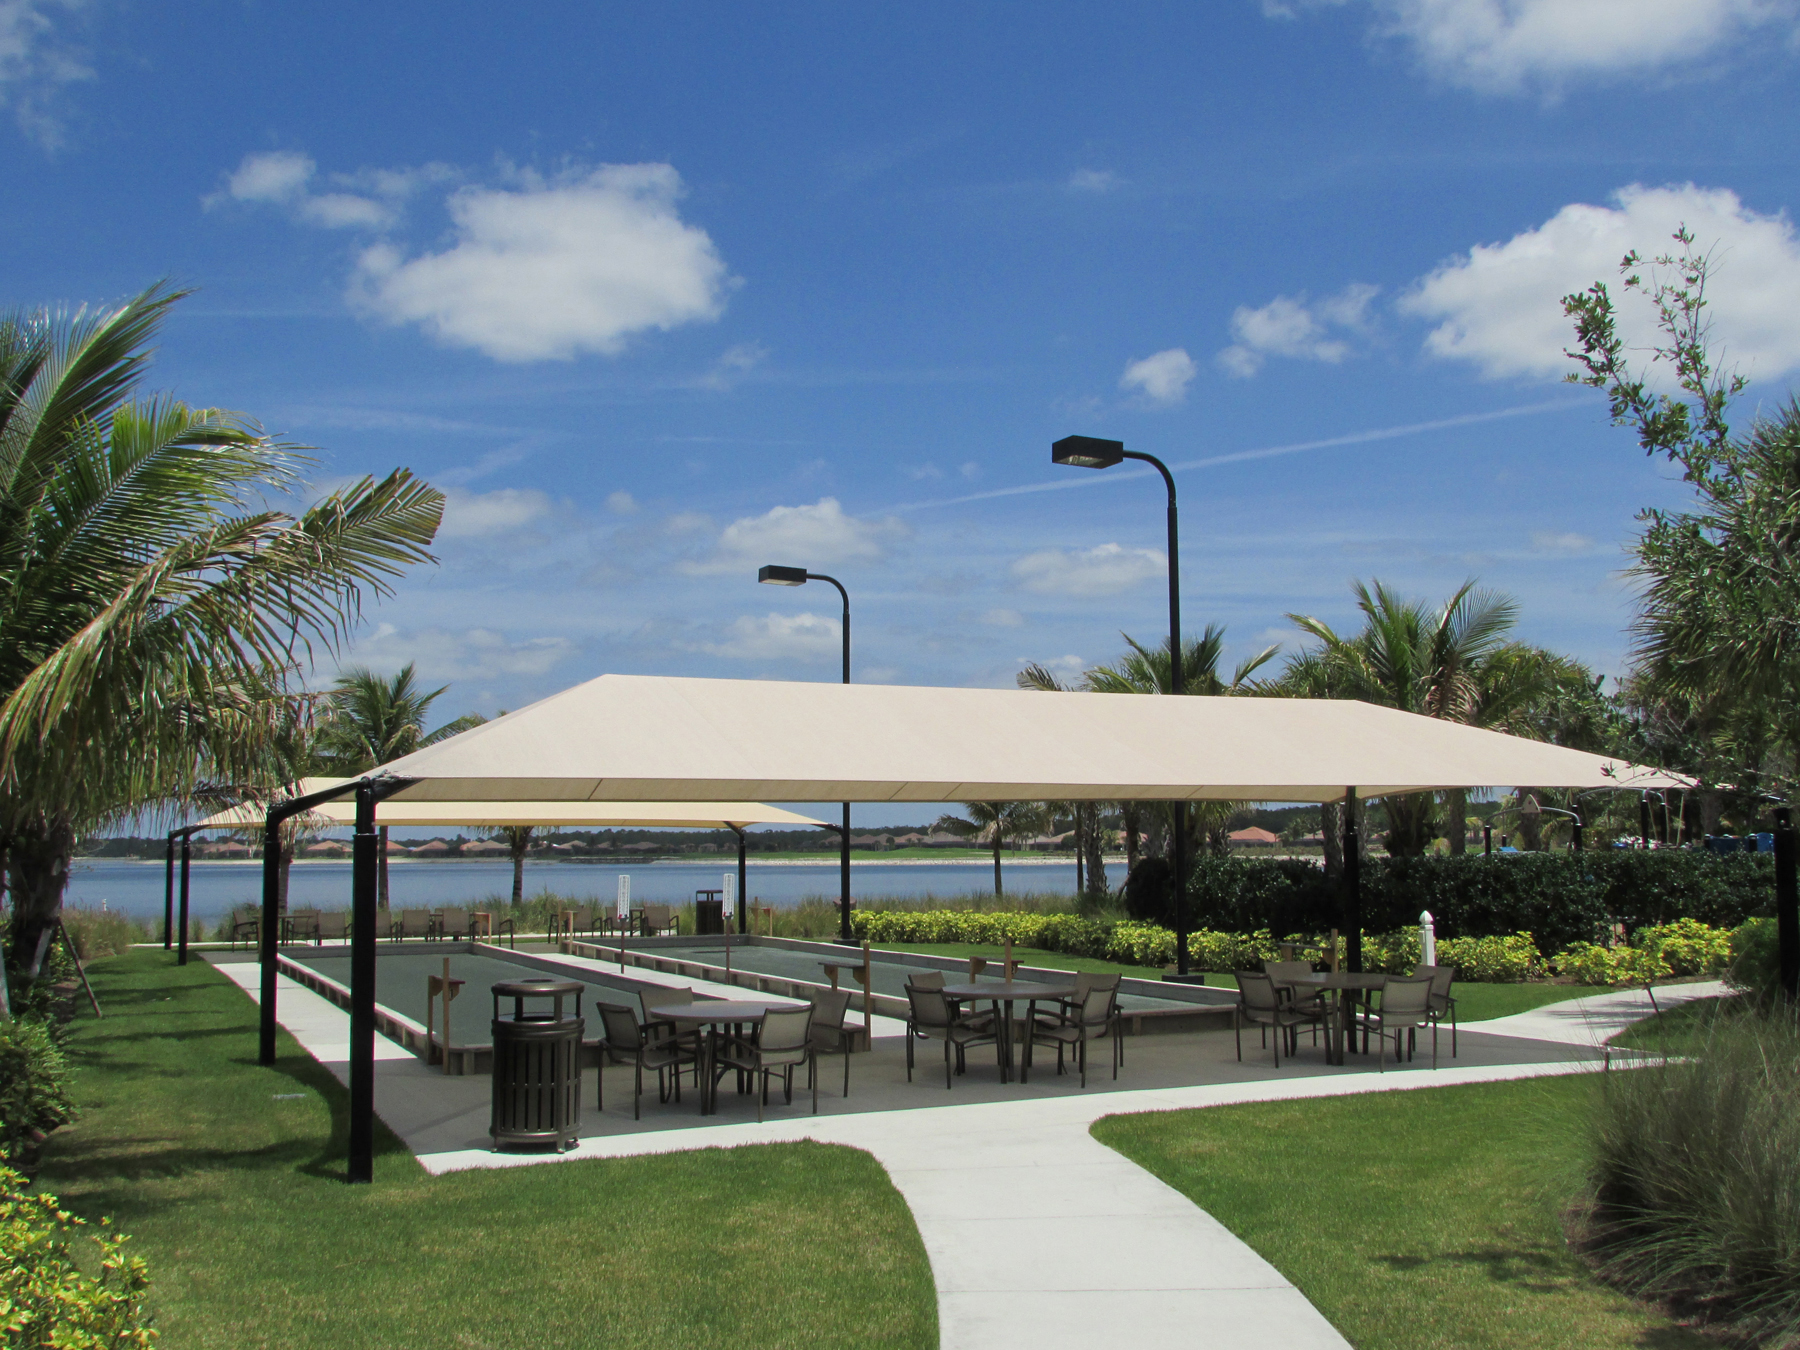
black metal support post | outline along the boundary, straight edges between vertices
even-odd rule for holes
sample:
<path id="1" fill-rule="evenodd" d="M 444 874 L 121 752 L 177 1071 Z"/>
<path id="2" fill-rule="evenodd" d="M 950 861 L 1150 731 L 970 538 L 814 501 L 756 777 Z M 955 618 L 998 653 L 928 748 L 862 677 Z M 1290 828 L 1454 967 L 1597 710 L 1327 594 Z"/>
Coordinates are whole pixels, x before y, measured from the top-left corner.
<path id="1" fill-rule="evenodd" d="M 1641 848 L 1647 851 L 1650 847 L 1651 829 L 1651 812 L 1648 793 L 1640 793 L 1639 816 L 1641 843 Z"/>
<path id="2" fill-rule="evenodd" d="M 186 965 L 188 960 L 191 847 L 191 833 L 184 833 L 181 840 L 180 859 L 178 965 Z"/>
<path id="3" fill-rule="evenodd" d="M 1361 931 L 1362 919 L 1360 888 L 1360 843 L 1356 820 L 1357 788 L 1347 787 L 1344 800 L 1343 856 L 1343 924 L 1345 939 L 1345 964 L 1350 972 L 1359 973 L 1362 969 Z"/>
<path id="4" fill-rule="evenodd" d="M 1796 883 L 1797 840 L 1790 807 L 1776 808 L 1774 833 L 1776 913 L 1780 977 L 1783 990 L 1790 1005 L 1800 1004 L 1800 890 Z"/>
<path id="5" fill-rule="evenodd" d="M 747 860 L 746 856 L 747 844 L 745 827 L 730 825 L 737 837 L 737 903 L 735 919 L 736 930 L 740 935 L 746 932 L 747 902 Z"/>
<path id="6" fill-rule="evenodd" d="M 165 862 L 165 912 L 162 939 L 162 944 L 165 950 L 171 949 L 173 937 L 174 905 L 174 872 L 176 831 L 168 832 Z"/>
<path id="7" fill-rule="evenodd" d="M 1493 830 L 1491 825 L 1484 825 L 1483 829 L 1484 841 L 1484 856 L 1491 857 L 1493 845 Z"/>
<path id="8" fill-rule="evenodd" d="M 376 788 L 365 778 L 356 784 L 356 815 L 352 849 L 353 887 L 349 1092 L 350 1098 L 348 1182 L 365 1183 L 372 1181 L 376 946 L 376 914 L 379 896 L 378 840 L 375 828 Z"/>
<path id="9" fill-rule="evenodd" d="M 1571 851 L 1578 852 L 1582 850 L 1584 822 L 1578 817 L 1574 821 L 1572 827 L 1572 836 Z"/>

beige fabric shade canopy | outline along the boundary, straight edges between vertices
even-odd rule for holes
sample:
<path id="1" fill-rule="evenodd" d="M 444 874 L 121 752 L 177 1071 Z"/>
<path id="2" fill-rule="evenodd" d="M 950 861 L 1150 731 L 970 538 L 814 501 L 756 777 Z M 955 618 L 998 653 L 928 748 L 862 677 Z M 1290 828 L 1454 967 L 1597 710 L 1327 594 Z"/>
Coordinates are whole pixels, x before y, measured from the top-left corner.
<path id="1" fill-rule="evenodd" d="M 1326 802 L 1343 798 L 1347 785 L 1367 796 L 1458 787 L 1628 788 L 1687 787 L 1687 780 L 1601 756 L 1353 701 L 1236 697 L 1175 697 L 605 675 L 384 766 L 394 775 L 419 779 L 382 804 L 379 818 L 391 824 L 408 804 L 432 802 L 673 802 L 749 798 L 798 801 L 1215 800 Z"/>
<path id="2" fill-rule="evenodd" d="M 825 823 L 800 814 L 755 802 L 608 802 L 591 805 L 575 801 L 547 803 L 491 801 L 389 802 L 380 805 L 379 824 L 389 827 L 425 826 L 491 828 L 514 826 L 643 828 L 674 827 L 717 829 L 761 823 L 822 828 Z M 210 815 L 193 828 L 261 828 L 265 821 L 265 807 L 242 805 Z M 348 796 L 318 804 L 308 814 L 315 823 L 354 827 L 355 798 Z M 348 787 L 356 780 L 303 779 L 295 795 L 305 795 L 337 785 Z"/>

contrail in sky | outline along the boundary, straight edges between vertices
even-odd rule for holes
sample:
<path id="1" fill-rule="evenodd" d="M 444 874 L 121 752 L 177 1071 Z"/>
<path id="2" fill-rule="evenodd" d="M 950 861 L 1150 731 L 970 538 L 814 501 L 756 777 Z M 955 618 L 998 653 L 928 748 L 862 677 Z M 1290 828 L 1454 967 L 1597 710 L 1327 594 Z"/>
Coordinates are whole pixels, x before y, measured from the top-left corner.
<path id="1" fill-rule="evenodd" d="M 1369 430 L 1329 438 L 1230 453 L 1170 464 L 1171 472 L 1175 472 L 1402 437 L 1514 417 L 1583 407 L 1585 402 L 1566 398 L 1394 427 Z M 889 508 L 897 512 L 915 511 L 1019 495 L 1092 486 L 1101 483 L 1155 475 L 1155 469 L 1144 468 L 1093 476 L 1074 474 L 1045 482 L 995 489 L 951 498 L 908 503 Z"/>

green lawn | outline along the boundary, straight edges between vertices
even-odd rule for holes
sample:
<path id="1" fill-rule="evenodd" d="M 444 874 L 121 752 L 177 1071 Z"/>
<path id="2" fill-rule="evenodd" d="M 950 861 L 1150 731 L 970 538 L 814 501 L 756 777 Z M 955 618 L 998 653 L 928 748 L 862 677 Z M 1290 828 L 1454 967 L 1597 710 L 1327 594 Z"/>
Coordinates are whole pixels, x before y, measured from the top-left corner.
<path id="1" fill-rule="evenodd" d="M 48 1143 L 39 1182 L 84 1217 L 113 1216 L 151 1266 L 153 1304 L 165 1347 L 466 1347 L 537 1350 L 555 1347 L 936 1346 L 936 1298 L 927 1260 L 907 1207 L 874 1159 L 854 1149 L 799 1143 L 428 1177 L 393 1136 L 379 1132 L 375 1184 L 353 1187 L 342 1182 L 346 1097 L 339 1084 L 283 1033 L 276 1067 L 257 1067 L 254 1004 L 203 962 L 178 970 L 163 953 L 139 950 L 88 967 L 107 1017 L 78 1016 L 68 1048 L 85 1114 Z"/>
<path id="2" fill-rule="evenodd" d="M 1722 1017 L 1728 1018 L 1740 1011 L 1736 999 L 1708 998 L 1677 1005 L 1633 1025 L 1612 1038 L 1612 1045 L 1656 1052 L 1685 1052 L 1704 1044 L 1713 1022 Z"/>
<path id="3" fill-rule="evenodd" d="M 1597 1082 L 1584 1076 L 1105 1118 L 1092 1127 L 1094 1135 L 1186 1194 L 1269 1260 L 1360 1350 L 1683 1350 L 1712 1344 L 1591 1279 L 1565 1246 L 1559 1214 L 1581 1192 L 1586 1119 Z"/>

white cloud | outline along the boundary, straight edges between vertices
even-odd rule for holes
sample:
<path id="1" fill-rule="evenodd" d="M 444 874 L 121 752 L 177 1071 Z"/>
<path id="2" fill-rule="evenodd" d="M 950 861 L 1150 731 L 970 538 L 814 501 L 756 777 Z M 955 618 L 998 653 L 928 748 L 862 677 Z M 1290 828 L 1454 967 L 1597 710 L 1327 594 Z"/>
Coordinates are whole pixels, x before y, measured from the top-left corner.
<path id="1" fill-rule="evenodd" d="M 1293 296 L 1280 296 L 1260 308 L 1237 307 L 1230 322 L 1234 344 L 1222 350 L 1216 358 L 1221 367 L 1234 377 L 1247 378 L 1257 373 L 1269 355 L 1336 363 L 1344 360 L 1352 350 L 1345 336 L 1365 333 L 1368 327 L 1367 309 L 1380 288 L 1355 282 L 1337 294 L 1312 303 L 1305 293 Z"/>
<path id="2" fill-rule="evenodd" d="M 826 497 L 811 506 L 777 506 L 762 516 L 741 518 L 722 530 L 714 555 L 708 560 L 684 564 L 683 570 L 693 574 L 722 574 L 772 564 L 818 568 L 849 562 L 873 562 L 882 559 L 892 545 L 906 538 L 911 531 L 897 518 L 874 520 L 847 515 L 836 498 Z"/>
<path id="3" fill-rule="evenodd" d="M 473 347 L 498 360 L 513 362 L 572 358 L 581 352 L 617 353 L 631 334 L 717 318 L 723 309 L 726 269 L 706 232 L 681 221 L 675 206 L 683 188 L 678 173 L 668 164 L 605 165 L 547 180 L 524 173 L 519 189 L 462 188 L 448 200 L 457 241 L 445 251 L 410 257 L 392 243 L 377 243 L 362 254 L 351 288 L 352 303 L 392 323 L 415 323 L 447 344 Z"/>
<path id="4" fill-rule="evenodd" d="M 1166 577 L 1168 560 L 1161 551 L 1150 549 L 1126 549 L 1113 542 L 1080 553 L 1048 548 L 1021 557 L 1011 565 L 1012 575 L 1025 589 L 1036 593 L 1088 597 L 1116 594 L 1154 578 Z"/>
<path id="5" fill-rule="evenodd" d="M 1575 368 L 1563 351 L 1574 344 L 1570 322 L 1562 314 L 1560 298 L 1603 279 L 1621 301 L 1621 335 L 1640 352 L 1656 340 L 1649 305 L 1619 292 L 1617 267 L 1620 259 L 1631 248 L 1653 256 L 1671 247 L 1670 234 L 1684 221 L 1715 262 L 1707 293 L 1715 353 L 1752 375 L 1768 380 L 1800 368 L 1800 243 L 1786 214 L 1762 215 L 1745 207 L 1733 192 L 1688 185 L 1654 188 L 1633 185 L 1616 192 L 1611 207 L 1572 203 L 1543 224 L 1503 243 L 1477 246 L 1426 276 L 1399 303 L 1401 311 L 1436 322 L 1424 345 L 1432 355 L 1471 362 L 1489 377 L 1559 376 Z"/>
<path id="6" fill-rule="evenodd" d="M 1119 180 L 1115 174 L 1110 171 L 1086 169 L 1080 169 L 1071 174 L 1066 186 L 1078 191 L 1101 193 L 1107 192 L 1118 186 Z"/>
<path id="7" fill-rule="evenodd" d="M 972 461 L 966 461 L 959 466 L 958 471 L 961 477 L 967 480 L 972 480 L 978 477 L 981 471 L 979 463 Z"/>
<path id="8" fill-rule="evenodd" d="M 1187 386 L 1197 374 L 1196 365 L 1185 349 L 1173 347 L 1128 364 L 1119 382 L 1121 388 L 1138 390 L 1148 402 L 1161 406 L 1172 406 L 1185 400 Z"/>
<path id="9" fill-rule="evenodd" d="M 344 193 L 328 193 L 306 198 L 300 207 L 301 217 L 309 222 L 328 228 L 383 228 L 393 223 L 397 214 L 392 207 L 370 198 Z"/>
<path id="10" fill-rule="evenodd" d="M 82 8 L 80 0 L 0 0 L 0 106 L 11 106 L 19 129 L 46 150 L 56 150 L 63 141 L 61 121 L 53 110 L 57 94 L 65 84 L 92 79 L 94 75 L 79 49 L 60 32 L 61 22 Z"/>
<path id="11" fill-rule="evenodd" d="M 1376 35 L 1404 43 L 1427 72 L 1450 83 L 1487 91 L 1513 91 L 1534 83 L 1555 87 L 1576 78 L 1648 72 L 1708 60 L 1763 29 L 1794 31 L 1797 8 L 1791 0 L 1370 0 Z M 1341 3 L 1345 0 L 1263 0 L 1265 15 L 1292 18 L 1299 9 Z"/>
<path id="12" fill-rule="evenodd" d="M 732 623 L 723 642 L 698 644 L 700 650 L 716 655 L 754 661 L 817 661 L 841 657 L 842 645 L 839 621 L 807 612 L 795 615 L 771 613 L 761 618 L 741 617 Z"/>
<path id="13" fill-rule="evenodd" d="M 608 495 L 605 503 L 608 510 L 617 515 L 621 516 L 634 514 L 639 508 L 635 498 L 628 492 L 620 490 Z"/>
<path id="14" fill-rule="evenodd" d="M 723 391 L 731 389 L 742 376 L 764 362 L 771 353 L 763 344 L 752 342 L 734 345 L 721 355 L 710 372 L 698 381 L 703 387 Z"/>
<path id="15" fill-rule="evenodd" d="M 542 676 L 578 650 L 571 640 L 561 637 L 544 637 L 515 641 L 494 630 L 479 627 L 462 630 L 432 628 L 404 631 L 385 621 L 354 647 L 355 662 L 381 669 L 395 669 L 409 661 L 416 661 L 426 682 L 487 679 L 509 676 Z"/>
<path id="16" fill-rule="evenodd" d="M 1531 535 L 1532 550 L 1541 553 L 1566 554 L 1583 553 L 1593 548 L 1595 541 L 1590 537 L 1578 533 L 1568 532 L 1537 531 Z"/>
<path id="17" fill-rule="evenodd" d="M 1007 608 L 992 608 L 980 615 L 979 622 L 986 626 L 1011 628 L 1023 626 L 1024 616 L 1018 610 Z"/>
<path id="18" fill-rule="evenodd" d="M 250 202 L 287 202 L 301 196 L 316 171 L 316 163 L 308 156 L 299 152 L 277 151 L 247 154 L 226 180 L 225 190 L 232 199 Z"/>
<path id="19" fill-rule="evenodd" d="M 539 490 L 505 488 L 483 493 L 473 493 L 450 487 L 446 492 L 445 512 L 438 538 L 475 538 L 515 532 L 549 514 L 552 509 L 551 499 Z"/>

